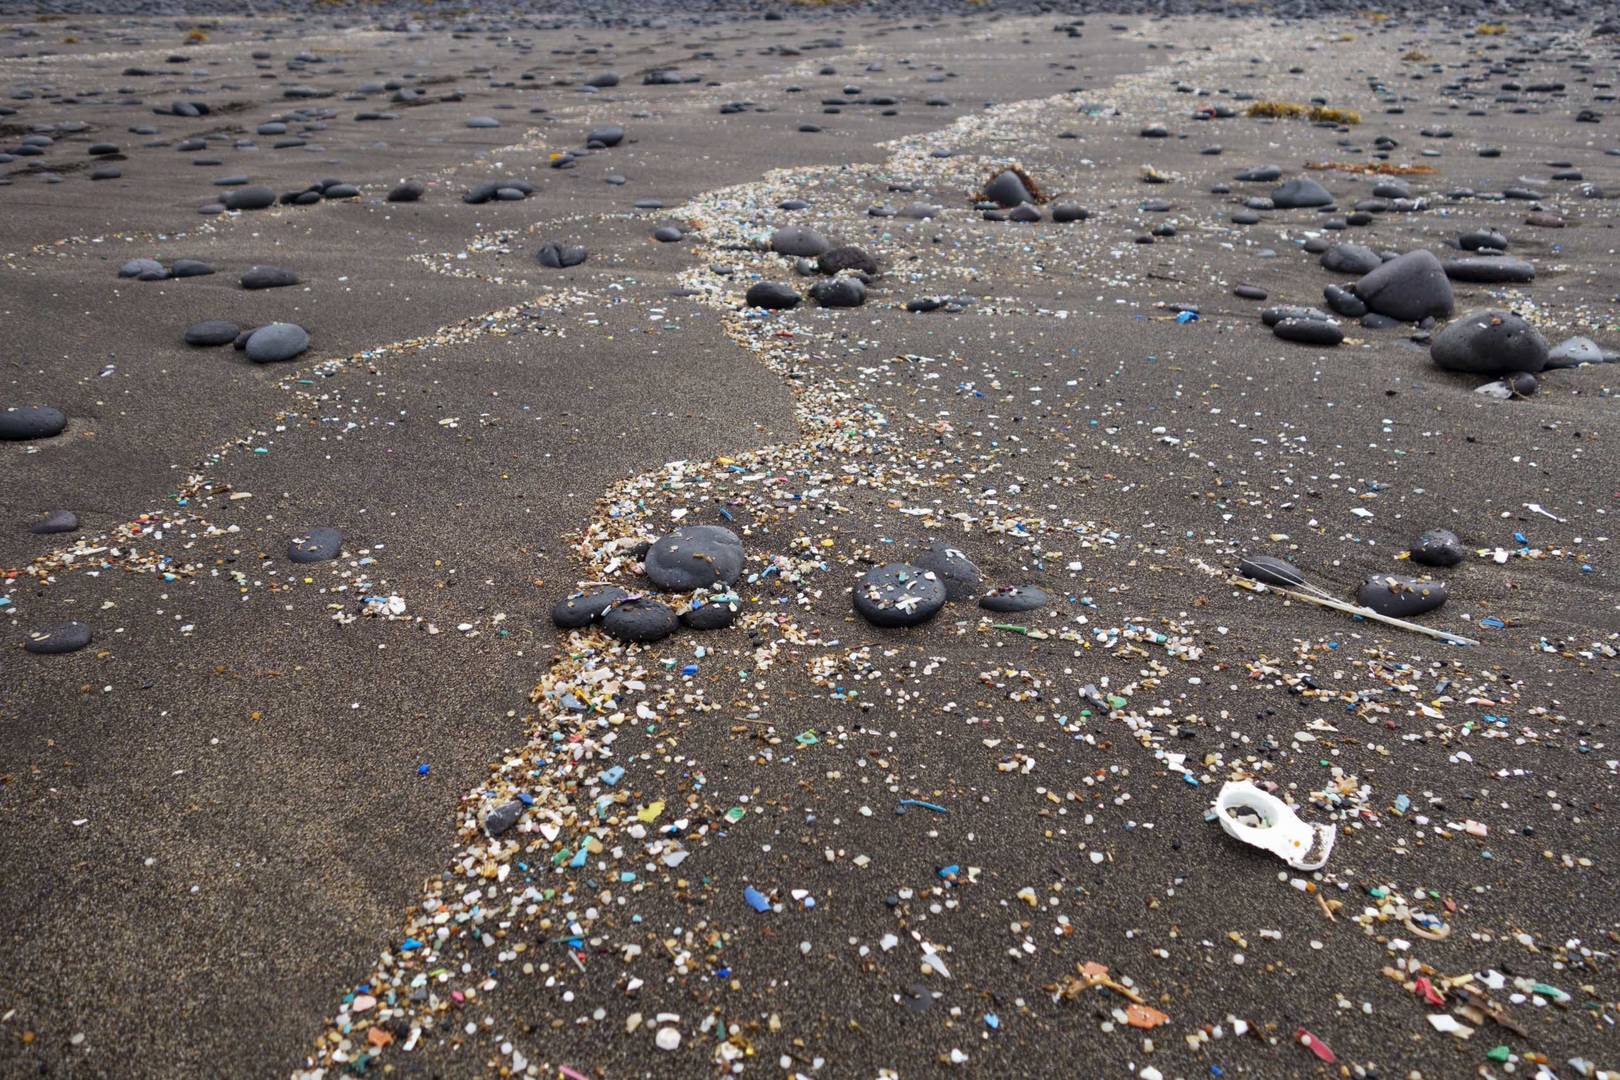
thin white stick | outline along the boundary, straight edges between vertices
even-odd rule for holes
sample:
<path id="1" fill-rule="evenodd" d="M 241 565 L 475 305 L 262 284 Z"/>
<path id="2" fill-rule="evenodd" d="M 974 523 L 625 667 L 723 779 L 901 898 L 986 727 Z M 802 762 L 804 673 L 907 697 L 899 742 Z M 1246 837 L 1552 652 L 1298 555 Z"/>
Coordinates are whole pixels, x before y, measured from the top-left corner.
<path id="1" fill-rule="evenodd" d="M 1326 597 L 1299 592 L 1274 585 L 1265 584 L 1266 588 L 1305 602 L 1342 611 L 1460 645 L 1480 645 L 1478 641 L 1446 631 L 1383 615 L 1370 609 Z M 1228 580 L 1232 583 L 1247 583 L 1249 579 L 1235 576 Z"/>

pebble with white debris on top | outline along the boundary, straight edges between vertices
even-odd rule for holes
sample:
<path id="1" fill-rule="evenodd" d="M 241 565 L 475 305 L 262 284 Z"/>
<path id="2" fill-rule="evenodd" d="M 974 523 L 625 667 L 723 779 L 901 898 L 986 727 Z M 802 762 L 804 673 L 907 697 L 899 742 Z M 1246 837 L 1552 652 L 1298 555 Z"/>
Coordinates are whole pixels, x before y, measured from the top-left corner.
<path id="1" fill-rule="evenodd" d="M 694 525 L 677 529 L 652 544 L 644 560 L 644 572 L 654 585 L 665 592 L 683 592 L 719 585 L 730 585 L 741 573 L 744 558 L 741 539 L 727 528 L 710 525 Z"/>
<path id="2" fill-rule="evenodd" d="M 336 559 L 341 552 L 343 537 L 339 530 L 328 527 L 319 527 L 311 530 L 302 537 L 296 537 L 289 541 L 288 550 L 288 557 L 290 561 L 301 564 L 314 563 Z"/>
<path id="3" fill-rule="evenodd" d="M 891 563 L 872 568 L 862 575 L 854 589 L 853 603 L 855 610 L 873 625 L 881 627 L 909 627 L 922 624 L 935 616 L 947 601 L 946 587 L 936 575 L 912 564 Z"/>
<path id="4" fill-rule="evenodd" d="M 43 655 L 55 655 L 75 652 L 89 645 L 93 636 L 90 628 L 81 622 L 72 621 L 45 631 L 31 632 L 23 646 L 28 652 Z"/>

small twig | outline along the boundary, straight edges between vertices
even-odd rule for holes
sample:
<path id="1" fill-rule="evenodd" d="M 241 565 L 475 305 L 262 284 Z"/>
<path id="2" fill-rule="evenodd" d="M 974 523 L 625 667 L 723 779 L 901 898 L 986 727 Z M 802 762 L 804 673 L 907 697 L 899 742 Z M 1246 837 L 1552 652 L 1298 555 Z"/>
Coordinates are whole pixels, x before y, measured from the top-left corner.
<path id="1" fill-rule="evenodd" d="M 1341 611 L 1446 641 L 1451 644 L 1475 646 L 1481 642 L 1446 631 L 1383 615 L 1370 609 L 1337 600 L 1296 591 L 1267 583 L 1266 588 L 1308 603 Z M 1237 584 L 1248 580 L 1235 576 L 1228 579 L 1230 583 Z"/>

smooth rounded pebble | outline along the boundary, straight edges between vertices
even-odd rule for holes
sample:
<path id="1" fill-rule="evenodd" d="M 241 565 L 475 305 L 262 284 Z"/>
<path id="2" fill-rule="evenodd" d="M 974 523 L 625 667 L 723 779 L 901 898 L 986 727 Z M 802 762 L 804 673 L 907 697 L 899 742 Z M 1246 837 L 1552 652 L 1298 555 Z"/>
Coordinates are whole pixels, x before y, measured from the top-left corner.
<path id="1" fill-rule="evenodd" d="M 652 544 L 644 560 L 644 573 L 661 591 L 683 592 L 734 582 L 741 572 L 744 557 L 741 541 L 736 534 L 720 526 L 696 525 L 678 529 Z"/>
<path id="2" fill-rule="evenodd" d="M 1051 600 L 1045 591 L 1033 585 L 1010 585 L 998 587 L 980 598 L 979 606 L 985 610 L 1003 614 L 1023 612 L 1042 608 Z"/>
<path id="3" fill-rule="evenodd" d="M 953 601 L 965 600 L 977 593 L 982 581 L 982 575 L 979 569 L 962 550 L 943 543 L 932 543 L 912 560 L 913 564 L 925 571 L 932 572 L 945 587 L 947 599 Z"/>
<path id="4" fill-rule="evenodd" d="M 816 257 L 831 249 L 832 245 L 815 230 L 800 226 L 785 226 L 773 231 L 770 240 L 771 249 L 779 254 L 796 257 Z"/>
<path id="5" fill-rule="evenodd" d="M 1444 583 L 1390 575 L 1373 575 L 1357 589 L 1356 602 L 1382 615 L 1397 618 L 1407 618 L 1437 609 L 1447 601 L 1447 589 Z"/>
<path id="6" fill-rule="evenodd" d="M 1546 367 L 1549 351 L 1547 342 L 1537 329 L 1521 317 L 1509 311 L 1490 310 L 1469 313 L 1452 322 L 1434 336 L 1430 350 L 1432 361 L 1442 369 L 1473 374 L 1502 375 L 1520 372 L 1539 373 Z"/>
<path id="7" fill-rule="evenodd" d="M 595 586 L 569 595 L 558 601 L 552 608 L 551 617 L 555 626 L 560 629 L 578 629 L 600 620 L 606 611 L 614 604 L 631 596 L 627 591 L 616 586 Z"/>
<path id="8" fill-rule="evenodd" d="M 655 642 L 675 633 L 678 623 L 674 611 L 659 601 L 644 597 L 630 597 L 611 606 L 602 617 L 602 628 L 607 635 L 621 642 L 643 644 Z"/>
<path id="9" fill-rule="evenodd" d="M 29 531 L 34 534 L 44 535 L 65 533 L 75 531 L 79 528 L 79 518 L 74 512 L 66 510 L 57 510 L 49 513 L 44 517 L 30 525 Z"/>
<path id="10" fill-rule="evenodd" d="M 1333 205 L 1334 197 L 1316 181 L 1305 176 L 1288 181 L 1273 191 L 1271 198 L 1273 205 L 1278 209 L 1311 208 Z"/>
<path id="11" fill-rule="evenodd" d="M 876 275 L 879 271 L 877 260 L 870 254 L 858 247 L 846 245 L 830 249 L 817 257 L 816 268 L 820 273 L 831 275 L 843 272 L 857 272 L 868 275 Z"/>
<path id="12" fill-rule="evenodd" d="M 189 326 L 184 333 L 185 344 L 198 347 L 213 347 L 231 343 L 241 331 L 237 324 L 224 320 L 207 320 Z"/>
<path id="13" fill-rule="evenodd" d="M 1342 326 L 1333 321 L 1301 318 L 1288 318 L 1277 322 L 1272 328 L 1275 336 L 1285 341 L 1317 346 L 1335 346 L 1343 341 L 1344 333 Z"/>
<path id="14" fill-rule="evenodd" d="M 1459 564 L 1466 558 L 1468 551 L 1454 532 L 1442 529 L 1427 530 L 1419 536 L 1409 552 L 1411 560 L 1423 565 L 1439 567 L 1449 567 Z"/>
<path id="15" fill-rule="evenodd" d="M 569 268 L 585 262 L 589 254 L 583 246 L 569 246 L 551 242 L 542 246 L 537 253 L 536 259 L 541 265 L 551 268 Z"/>
<path id="16" fill-rule="evenodd" d="M 322 562 L 337 558 L 341 550 L 343 539 L 339 530 L 328 527 L 319 527 L 311 530 L 303 537 L 295 537 L 288 543 L 288 557 L 291 562 L 303 564 Z"/>
<path id="17" fill-rule="evenodd" d="M 386 197 L 387 202 L 415 202 L 420 200 L 426 189 L 424 184 L 415 180 L 408 180 L 399 184 L 390 191 Z"/>
<path id="18" fill-rule="evenodd" d="M 1418 322 L 1425 318 L 1450 316 L 1454 307 L 1453 289 L 1440 262 L 1430 251 L 1420 249 L 1399 256 L 1383 264 L 1364 276 L 1356 283 L 1355 290 L 1372 312 L 1406 322 Z"/>
<path id="19" fill-rule="evenodd" d="M 60 410 L 48 406 L 9 407 L 0 412 L 0 440 L 19 441 L 53 437 L 59 434 L 65 429 L 68 417 Z"/>
<path id="20" fill-rule="evenodd" d="M 1536 270 L 1532 264 L 1525 260 L 1515 258 L 1483 256 L 1448 259 L 1443 266 L 1450 280 L 1472 283 L 1492 284 L 1529 283 L 1536 278 Z"/>
<path id="21" fill-rule="evenodd" d="M 255 210 L 268 208 L 276 202 L 277 196 L 273 189 L 263 186 L 248 186 L 235 189 L 225 196 L 223 203 L 228 210 Z"/>
<path id="22" fill-rule="evenodd" d="M 946 587 L 937 576 L 914 565 L 905 563 L 891 563 L 872 568 L 863 575 L 854 589 L 853 604 L 855 611 L 877 627 L 906 627 L 918 625 L 933 617 L 943 606 L 947 598 Z"/>
<path id="23" fill-rule="evenodd" d="M 706 631 L 724 629 L 733 625 L 740 610 L 740 600 L 735 594 L 726 594 L 695 598 L 690 605 L 679 612 L 678 618 L 681 625 L 693 630 Z"/>
<path id="24" fill-rule="evenodd" d="M 799 304 L 801 298 L 797 291 L 787 284 L 772 282 L 758 282 L 749 288 L 746 295 L 747 306 L 777 310 L 791 309 Z"/>
<path id="25" fill-rule="evenodd" d="M 864 304 L 866 297 L 865 287 L 859 279 L 851 277 L 842 277 L 829 281 L 820 281 L 810 287 L 810 295 L 821 307 L 836 308 L 858 307 Z"/>
<path id="26" fill-rule="evenodd" d="M 253 266 L 241 276 L 240 283 L 245 290 L 256 290 L 286 287 L 298 284 L 299 280 L 297 273 L 284 268 L 269 266 Z"/>
<path id="27" fill-rule="evenodd" d="M 45 631 L 30 632 L 29 637 L 24 646 L 27 652 L 44 655 L 66 654 L 77 651 L 89 645 L 93 636 L 89 627 L 77 621 L 72 621 Z"/>
<path id="28" fill-rule="evenodd" d="M 1018 172 L 1012 169 L 1005 169 L 992 178 L 985 186 L 982 193 L 983 198 L 1004 208 L 1011 208 L 1026 203 L 1034 203 L 1036 198 Z"/>
<path id="29" fill-rule="evenodd" d="M 303 353 L 309 348 L 310 340 L 308 333 L 300 325 L 289 323 L 271 323 L 254 331 L 246 341 L 245 350 L 249 359 L 258 363 L 269 363 L 289 360 Z"/>

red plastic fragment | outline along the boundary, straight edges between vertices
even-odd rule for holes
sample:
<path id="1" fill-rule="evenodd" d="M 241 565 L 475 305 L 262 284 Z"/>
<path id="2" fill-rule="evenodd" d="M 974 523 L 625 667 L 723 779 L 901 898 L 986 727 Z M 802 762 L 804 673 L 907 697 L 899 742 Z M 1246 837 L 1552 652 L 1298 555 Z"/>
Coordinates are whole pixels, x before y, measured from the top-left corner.
<path id="1" fill-rule="evenodd" d="M 1296 1038 L 1320 1059 L 1325 1062 L 1331 1064 L 1336 1062 L 1336 1057 L 1330 1048 L 1321 1040 L 1307 1029 L 1300 1027 L 1296 1033 Z"/>

